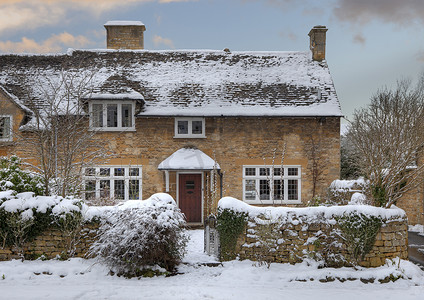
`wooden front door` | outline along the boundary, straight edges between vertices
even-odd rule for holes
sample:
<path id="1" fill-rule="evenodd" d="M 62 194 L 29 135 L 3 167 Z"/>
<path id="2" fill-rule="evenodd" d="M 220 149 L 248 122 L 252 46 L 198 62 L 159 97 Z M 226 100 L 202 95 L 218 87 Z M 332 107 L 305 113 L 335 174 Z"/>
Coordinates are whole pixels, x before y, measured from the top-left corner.
<path id="1" fill-rule="evenodd" d="M 179 174 L 179 206 L 181 210 L 185 215 L 187 219 L 187 222 L 194 223 L 202 223 L 202 206 L 201 183 L 202 174 Z"/>

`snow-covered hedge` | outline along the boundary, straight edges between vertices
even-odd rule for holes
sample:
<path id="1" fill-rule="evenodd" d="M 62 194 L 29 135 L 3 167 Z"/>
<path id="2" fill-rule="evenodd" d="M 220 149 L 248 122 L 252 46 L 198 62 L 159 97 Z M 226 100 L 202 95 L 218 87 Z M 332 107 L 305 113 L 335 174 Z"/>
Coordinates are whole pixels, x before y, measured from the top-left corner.
<path id="1" fill-rule="evenodd" d="M 43 180 L 40 174 L 26 170 L 21 168 L 22 163 L 20 158 L 16 156 L 9 157 L 0 157 L 0 191 L 13 190 L 18 193 L 25 192 L 33 192 L 38 195 L 43 194 Z"/>
<path id="2" fill-rule="evenodd" d="M 185 218 L 171 196 L 163 193 L 152 195 L 149 199 L 142 201 L 130 201 L 105 212 L 99 231 L 97 241 L 92 245 L 91 252 L 102 262 L 109 266 L 112 272 L 132 277 L 142 275 L 145 269 L 157 265 L 169 271 L 173 269 L 183 256 L 188 238 L 185 228 Z"/>
<path id="3" fill-rule="evenodd" d="M 23 248 L 24 243 L 31 241 L 49 228 L 57 228 L 66 233 L 71 241 L 63 241 L 67 244 L 65 253 L 63 253 L 63 257 L 67 257 L 72 254 L 74 245 L 72 238 L 83 222 L 83 212 L 88 208 L 81 200 L 70 197 L 65 198 L 58 196 L 35 196 L 33 192 L 17 193 L 11 190 L 0 192 L 0 245 L 3 247 L 8 246 L 12 246 L 19 249 L 19 254 L 23 259 L 25 255 Z"/>

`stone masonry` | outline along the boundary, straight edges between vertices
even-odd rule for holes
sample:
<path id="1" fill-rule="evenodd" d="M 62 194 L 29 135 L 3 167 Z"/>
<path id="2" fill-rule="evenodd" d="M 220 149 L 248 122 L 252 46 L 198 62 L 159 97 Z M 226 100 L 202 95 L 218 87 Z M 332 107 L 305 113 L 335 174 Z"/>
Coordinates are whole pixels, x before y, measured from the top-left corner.
<path id="1" fill-rule="evenodd" d="M 258 260 L 258 254 L 262 255 L 262 259 L 266 259 L 272 262 L 287 263 L 297 263 L 302 261 L 306 257 L 313 257 L 325 241 L 322 237 L 330 237 L 333 230 L 337 228 L 337 225 L 331 225 L 323 219 L 319 222 L 301 223 L 299 219 L 293 219 L 291 223 L 285 224 L 283 230 L 279 231 L 274 237 L 278 245 L 276 252 L 269 251 L 264 254 L 263 249 L 263 232 L 269 232 L 269 230 L 263 230 L 265 225 L 260 225 L 257 219 L 249 218 L 247 226 L 237 241 L 236 253 L 243 259 Z M 385 264 L 386 259 L 398 257 L 402 259 L 408 259 L 408 249 L 407 220 L 405 217 L 394 220 L 385 220 L 376 237 L 376 240 L 372 249 L 358 265 L 366 267 L 377 267 Z M 350 265 L 349 261 L 353 261 L 352 254 L 343 240 L 334 235 L 329 241 L 340 245 L 339 250 L 331 249 L 331 255 L 341 255 L 348 260 L 340 265 L 339 263 L 334 266 Z M 262 238 L 258 237 L 262 234 Z"/>

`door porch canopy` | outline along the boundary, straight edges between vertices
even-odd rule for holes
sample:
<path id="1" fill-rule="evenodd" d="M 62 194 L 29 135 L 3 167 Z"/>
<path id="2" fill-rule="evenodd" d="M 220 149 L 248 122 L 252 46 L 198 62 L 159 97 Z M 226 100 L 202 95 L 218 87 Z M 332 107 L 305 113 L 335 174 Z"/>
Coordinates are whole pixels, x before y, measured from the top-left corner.
<path id="1" fill-rule="evenodd" d="M 200 150 L 198 149 L 187 148 L 183 148 L 178 150 L 164 160 L 158 165 L 158 169 L 165 171 L 166 187 L 166 191 L 169 192 L 169 171 L 203 171 L 220 170 L 219 164 L 209 156 Z"/>

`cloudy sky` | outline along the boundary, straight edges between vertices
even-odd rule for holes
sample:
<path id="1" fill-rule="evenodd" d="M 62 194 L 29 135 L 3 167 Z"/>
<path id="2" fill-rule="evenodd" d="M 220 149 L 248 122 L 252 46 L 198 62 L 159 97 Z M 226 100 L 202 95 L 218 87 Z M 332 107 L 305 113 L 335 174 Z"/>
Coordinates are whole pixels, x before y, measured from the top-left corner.
<path id="1" fill-rule="evenodd" d="M 0 53 L 34 53 L 63 52 L 70 48 L 105 48 L 105 31 L 103 24 L 110 20 L 138 20 L 146 24 L 145 49 L 211 49 L 291 51 L 307 51 L 309 46 L 308 32 L 315 25 L 326 25 L 329 29 L 327 33 L 327 59 L 345 115 L 350 118 L 355 108 L 364 107 L 378 88 L 395 86 L 397 80 L 405 78 L 416 79 L 424 70 L 424 0 L 227 0 L 0 0 Z"/>

